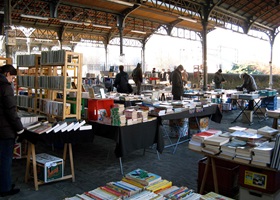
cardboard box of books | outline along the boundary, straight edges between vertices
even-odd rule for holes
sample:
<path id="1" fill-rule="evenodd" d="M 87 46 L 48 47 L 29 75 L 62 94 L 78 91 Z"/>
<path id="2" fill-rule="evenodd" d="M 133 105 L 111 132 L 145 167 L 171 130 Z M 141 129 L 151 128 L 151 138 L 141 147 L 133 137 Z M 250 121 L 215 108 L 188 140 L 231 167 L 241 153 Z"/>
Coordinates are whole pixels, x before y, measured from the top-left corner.
<path id="1" fill-rule="evenodd" d="M 41 153 L 36 155 L 37 171 L 38 179 L 45 182 L 50 182 L 56 179 L 61 178 L 62 178 L 64 173 L 63 170 L 63 159 L 50 155 L 45 153 Z"/>

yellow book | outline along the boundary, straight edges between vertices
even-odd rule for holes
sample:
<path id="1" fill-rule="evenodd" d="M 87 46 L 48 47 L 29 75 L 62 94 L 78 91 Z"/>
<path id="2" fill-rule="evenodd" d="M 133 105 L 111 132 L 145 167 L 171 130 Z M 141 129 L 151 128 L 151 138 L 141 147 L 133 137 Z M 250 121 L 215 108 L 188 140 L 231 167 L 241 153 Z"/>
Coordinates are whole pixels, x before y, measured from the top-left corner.
<path id="1" fill-rule="evenodd" d="M 152 185 L 146 187 L 146 191 L 147 190 L 154 192 L 155 192 L 162 189 L 167 188 L 172 186 L 172 182 L 170 181 L 164 180 L 162 180 Z"/>

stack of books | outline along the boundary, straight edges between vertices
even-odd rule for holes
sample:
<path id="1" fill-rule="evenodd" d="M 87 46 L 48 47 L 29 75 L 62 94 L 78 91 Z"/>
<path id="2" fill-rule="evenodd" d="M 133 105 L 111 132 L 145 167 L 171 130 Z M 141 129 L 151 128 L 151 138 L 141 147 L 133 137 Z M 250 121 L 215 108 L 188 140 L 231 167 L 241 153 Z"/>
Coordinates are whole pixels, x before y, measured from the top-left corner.
<path id="1" fill-rule="evenodd" d="M 274 138 L 277 133 L 278 133 L 280 132 L 276 129 L 272 128 L 268 126 L 265 126 L 257 130 L 257 133 L 264 136 L 265 138 L 269 139 Z"/>
<path id="2" fill-rule="evenodd" d="M 250 164 L 250 163 L 252 159 L 252 151 L 253 147 L 247 144 L 245 145 L 247 146 L 237 147 L 236 150 L 236 154 L 234 158 L 235 161 L 243 163 Z"/>
<path id="3" fill-rule="evenodd" d="M 142 184 L 140 185 L 148 186 L 156 183 L 162 180 L 162 177 L 156 174 L 149 172 L 146 171 L 142 169 L 136 169 L 126 174 L 125 177 L 127 179 L 132 180 L 136 182 Z"/>
<path id="4" fill-rule="evenodd" d="M 121 114 L 123 113 L 123 109 L 125 108 L 114 107 L 112 108 L 111 109 L 111 124 L 114 126 L 122 126 L 126 125 L 126 119 L 125 115 Z"/>
<path id="5" fill-rule="evenodd" d="M 221 153 L 219 154 L 219 158 L 220 157 L 231 160 L 235 157 L 236 153 L 236 148 L 241 146 L 245 146 L 246 144 L 247 143 L 241 140 L 238 140 L 234 138 L 231 141 L 225 144 L 221 145 Z"/>
<path id="6" fill-rule="evenodd" d="M 195 151 L 201 151 L 202 149 L 203 143 L 206 138 L 211 137 L 215 134 L 211 133 L 208 132 L 204 131 L 196 134 L 193 134 L 191 140 L 189 142 L 188 148 Z"/>
<path id="7" fill-rule="evenodd" d="M 146 110 L 138 110 L 137 113 L 137 118 L 141 118 L 142 120 L 142 122 L 147 122 L 148 120 L 148 111 Z"/>
<path id="8" fill-rule="evenodd" d="M 202 151 L 210 154 L 215 155 L 220 153 L 220 149 L 221 145 L 225 144 L 229 142 L 229 138 L 217 136 L 214 135 L 214 136 L 206 138 L 204 141 L 204 148 L 203 146 Z"/>
<path id="9" fill-rule="evenodd" d="M 271 159 L 273 150 L 274 150 L 275 142 L 271 142 L 267 141 L 252 149 L 253 154 L 251 164 L 252 164 L 265 167 L 271 163 Z"/>

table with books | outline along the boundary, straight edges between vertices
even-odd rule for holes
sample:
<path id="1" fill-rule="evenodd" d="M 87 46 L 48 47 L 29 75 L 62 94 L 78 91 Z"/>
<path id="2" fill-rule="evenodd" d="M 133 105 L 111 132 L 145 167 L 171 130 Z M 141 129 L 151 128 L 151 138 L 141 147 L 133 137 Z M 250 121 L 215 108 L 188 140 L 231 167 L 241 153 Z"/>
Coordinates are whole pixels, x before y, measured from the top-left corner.
<path id="1" fill-rule="evenodd" d="M 176 112 L 159 116 L 158 115 L 159 124 L 162 125 L 164 120 L 175 120 L 175 122 L 180 119 L 187 118 L 195 118 L 198 127 L 200 127 L 198 122 L 198 118 L 203 117 L 208 117 L 213 121 L 219 123 L 220 123 L 222 118 L 222 114 L 217 104 L 216 104 L 211 105 L 206 107 L 203 107 L 199 112 L 194 109 L 186 110 L 180 112 Z M 186 135 L 183 131 L 180 132 L 176 142 L 173 143 L 169 137 L 168 133 L 166 131 L 165 126 L 163 126 L 163 130 L 165 133 L 164 135 L 168 137 L 169 144 L 165 145 L 165 148 L 172 147 L 174 147 L 173 154 L 176 150 L 178 145 L 184 142 L 185 142 L 189 141 L 190 137 L 186 138 L 188 139 L 182 140 Z M 179 123 L 178 126 L 180 126 Z"/>
<path id="2" fill-rule="evenodd" d="M 87 142 L 93 142 L 94 134 L 93 136 L 92 130 L 81 130 L 77 129 L 76 131 L 72 130 L 70 131 L 66 131 L 62 132 L 61 130 L 57 132 L 52 131 L 48 133 L 45 132 L 40 134 L 33 132 L 29 130 L 25 130 L 23 134 L 20 136 L 19 140 L 25 140 L 28 142 L 27 161 L 26 167 L 25 182 L 28 182 L 30 175 L 30 169 L 31 165 L 32 165 L 35 190 L 38 190 L 39 185 L 45 184 L 46 183 L 38 178 L 37 174 L 36 159 L 36 155 L 35 146 L 40 143 L 47 144 L 64 144 L 63 157 L 63 167 L 64 169 L 67 153 L 69 154 L 69 158 L 71 171 L 71 175 L 64 175 L 60 178 L 53 180 L 56 181 L 68 179 L 72 179 L 73 183 L 75 180 L 74 165 L 72 148 L 72 144 L 82 143 Z"/>
<path id="3" fill-rule="evenodd" d="M 251 125 L 253 124 L 253 114 L 254 114 L 258 117 L 259 121 L 261 121 L 267 119 L 265 111 L 261 108 L 266 108 L 268 107 L 268 103 L 266 103 L 270 101 L 270 99 L 274 99 L 275 95 L 271 96 L 265 96 L 255 93 L 251 94 L 236 94 L 231 96 L 231 99 L 235 101 L 238 107 L 239 107 L 241 111 L 238 115 L 232 122 L 232 123 L 236 122 L 238 118 L 242 115 L 244 120 L 250 123 L 248 124 Z M 238 101 L 240 100 L 247 101 L 251 101 L 253 102 L 253 106 L 250 111 L 249 109 L 248 111 L 249 105 L 249 103 L 244 106 L 243 104 Z"/>
<path id="4" fill-rule="evenodd" d="M 158 130 L 158 122 L 156 118 L 145 122 L 130 125 L 120 126 L 115 126 L 111 125 L 103 124 L 97 121 L 88 121 L 93 127 L 93 131 L 94 135 L 96 135 L 110 139 L 114 140 L 116 143 L 115 154 L 120 160 L 121 172 L 123 175 L 121 158 L 126 155 L 136 150 L 141 149 L 145 149 L 150 147 L 156 143 L 156 148 L 157 152 L 162 153 L 164 146 L 162 134 Z"/>
<path id="5" fill-rule="evenodd" d="M 221 177 L 230 177 L 235 176 L 239 180 L 239 184 L 245 191 L 241 192 L 243 196 L 249 190 L 253 190 L 262 195 L 275 196 L 279 197 L 280 193 L 280 157 L 278 156 L 280 148 L 280 136 L 279 131 L 268 126 L 257 129 L 255 129 L 236 126 L 234 127 L 229 127 L 229 132 L 214 134 L 207 131 L 199 133 L 193 135 L 189 144 L 189 149 L 204 155 L 207 159 L 203 174 L 200 183 L 200 193 L 204 193 L 204 188 L 206 184 L 207 176 L 212 176 L 212 180 L 214 183 L 214 192 L 219 193 L 224 184 L 218 182 L 224 182 Z M 234 164 L 238 167 L 238 171 L 234 170 L 234 174 L 230 174 L 230 170 L 226 173 L 219 171 L 224 169 L 218 164 L 222 162 L 226 163 L 226 167 Z M 234 187 L 233 182 L 226 187 L 229 190 Z M 209 175 L 210 166 L 212 170 Z"/>

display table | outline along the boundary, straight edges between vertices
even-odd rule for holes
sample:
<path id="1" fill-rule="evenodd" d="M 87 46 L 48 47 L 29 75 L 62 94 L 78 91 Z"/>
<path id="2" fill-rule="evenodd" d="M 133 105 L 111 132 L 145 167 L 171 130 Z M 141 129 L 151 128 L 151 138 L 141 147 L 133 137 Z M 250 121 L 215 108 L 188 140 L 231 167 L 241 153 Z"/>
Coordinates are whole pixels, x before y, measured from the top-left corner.
<path id="1" fill-rule="evenodd" d="M 94 134 L 103 137 L 114 140 L 116 142 L 115 153 L 116 157 L 119 158 L 120 162 L 121 173 L 123 174 L 122 164 L 121 159 L 123 156 L 127 155 L 132 152 L 139 149 L 144 149 L 148 148 L 154 144 L 157 144 L 157 152 L 162 153 L 164 148 L 164 144 L 162 134 L 159 133 L 158 128 L 158 123 L 157 119 L 155 119 L 150 121 L 136 124 L 127 126 L 115 126 L 103 124 L 95 121 L 89 121 L 89 124 L 92 124 Z"/>
<path id="2" fill-rule="evenodd" d="M 247 106 L 243 106 L 237 101 L 240 100 L 253 101 L 254 104 L 252 110 L 254 115 L 255 113 L 259 119 L 259 121 L 261 121 L 265 119 L 267 119 L 265 113 L 262 111 L 261 106 L 267 106 L 267 104 L 263 104 L 262 102 L 266 102 L 266 100 L 270 98 L 274 98 L 276 96 L 256 96 L 256 97 L 252 95 L 251 97 L 248 93 L 248 95 L 241 98 L 239 95 L 239 98 L 233 98 L 231 99 L 236 100 L 236 102 L 241 111 L 237 117 L 232 121 L 232 123 L 236 122 L 239 117 L 243 114 L 248 121 L 250 126 L 251 124 L 252 126 L 253 122 L 250 117 L 245 111 L 249 109 L 248 108 L 249 104 L 245 105 Z M 259 116 L 258 112 L 259 110 L 260 114 Z"/>
<path id="3" fill-rule="evenodd" d="M 38 190 L 38 185 L 46 184 L 42 181 L 39 181 L 37 176 L 36 157 L 36 153 L 35 148 L 36 144 L 41 142 L 45 144 L 52 144 L 56 142 L 64 144 L 63 159 L 64 163 L 63 167 L 65 167 L 65 163 L 67 155 L 67 150 L 69 154 L 71 173 L 72 174 L 61 177 L 53 181 L 58 181 L 68 179 L 72 179 L 73 183 L 75 180 L 74 163 L 73 159 L 72 144 L 87 142 L 92 142 L 94 137 L 92 130 L 75 131 L 65 132 L 60 131 L 56 133 L 52 132 L 49 133 L 37 134 L 26 130 L 20 137 L 21 141 L 23 139 L 27 140 L 28 144 L 27 159 L 26 167 L 25 182 L 27 182 L 30 178 L 30 166 L 32 162 L 33 174 L 33 178 L 34 182 L 35 190 Z M 32 161 L 30 160 L 32 157 Z"/>
<path id="4" fill-rule="evenodd" d="M 201 117 L 208 117 L 213 121 L 219 123 L 220 123 L 222 118 L 222 114 L 217 104 L 213 104 L 213 105 L 206 107 L 203 108 L 203 111 L 199 112 L 191 112 L 188 110 L 185 111 L 172 113 L 161 116 L 158 117 L 159 123 L 159 124 L 163 125 L 163 120 L 174 120 L 186 118 L 195 118 L 198 126 L 199 128 L 198 118 Z M 167 136 L 170 144 L 166 145 L 165 148 L 172 147 L 174 147 L 173 153 L 175 153 L 176 150 L 178 145 L 184 142 L 190 141 L 189 140 L 190 138 L 189 137 L 185 140 L 181 140 L 184 135 L 184 133 L 180 133 L 178 138 L 176 142 L 174 144 L 171 140 L 165 128 L 163 127 L 165 132 L 165 136 Z"/>

